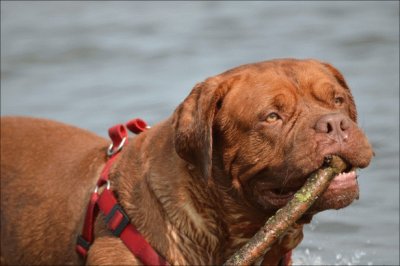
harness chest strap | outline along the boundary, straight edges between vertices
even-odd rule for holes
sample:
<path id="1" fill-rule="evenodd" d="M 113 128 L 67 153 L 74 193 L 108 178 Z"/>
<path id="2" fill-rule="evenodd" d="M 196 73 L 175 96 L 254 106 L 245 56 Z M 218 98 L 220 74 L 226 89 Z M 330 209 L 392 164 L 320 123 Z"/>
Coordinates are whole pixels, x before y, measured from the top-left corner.
<path id="1" fill-rule="evenodd" d="M 113 142 L 108 149 L 107 153 L 110 158 L 106 163 L 100 175 L 95 191 L 91 194 L 85 217 L 82 233 L 77 240 L 76 251 L 85 258 L 89 249 L 94 240 L 94 224 L 97 216 L 100 210 L 104 215 L 107 226 L 115 236 L 119 237 L 131 252 L 145 265 L 169 265 L 167 261 L 158 254 L 145 239 L 130 222 L 129 218 L 118 203 L 116 198 L 110 187 L 109 176 L 109 172 L 113 163 L 117 158 L 122 147 L 127 144 L 127 133 L 126 128 L 122 125 L 118 125 L 109 129 L 109 135 Z M 145 130 L 147 126 L 145 122 L 139 119 L 131 120 L 127 125 L 128 129 L 137 134 Z M 98 188 L 106 184 L 108 185 L 100 195 L 98 192 Z"/>
<path id="2" fill-rule="evenodd" d="M 128 248 L 144 265 L 169 265 L 150 245 L 146 240 L 129 221 L 129 218 L 118 203 L 113 192 L 109 189 L 105 189 L 99 197 L 98 204 L 101 212 L 104 213 L 107 225 L 114 235 L 120 238 Z"/>

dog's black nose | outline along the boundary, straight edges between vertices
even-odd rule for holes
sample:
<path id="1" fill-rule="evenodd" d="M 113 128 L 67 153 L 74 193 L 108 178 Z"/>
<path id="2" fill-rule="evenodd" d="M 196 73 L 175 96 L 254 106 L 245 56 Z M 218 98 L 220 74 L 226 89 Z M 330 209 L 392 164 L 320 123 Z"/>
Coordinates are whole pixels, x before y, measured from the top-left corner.
<path id="1" fill-rule="evenodd" d="M 348 132 L 351 125 L 351 121 L 346 115 L 337 113 L 330 114 L 324 115 L 316 122 L 315 129 L 317 133 L 323 133 L 327 134 L 330 138 L 334 139 L 339 142 L 345 142 L 348 138 Z"/>

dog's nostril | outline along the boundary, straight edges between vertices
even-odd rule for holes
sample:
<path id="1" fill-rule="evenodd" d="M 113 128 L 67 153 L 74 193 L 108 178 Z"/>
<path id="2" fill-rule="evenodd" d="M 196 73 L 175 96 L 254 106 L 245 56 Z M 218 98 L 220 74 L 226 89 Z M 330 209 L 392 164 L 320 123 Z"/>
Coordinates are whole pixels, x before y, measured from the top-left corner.
<path id="1" fill-rule="evenodd" d="M 344 115 L 340 114 L 329 114 L 323 116 L 316 122 L 315 129 L 318 133 L 336 134 L 340 134 L 350 128 L 350 124 L 348 120 Z"/>
<path id="2" fill-rule="evenodd" d="M 326 126 L 327 126 L 326 133 L 331 133 L 334 129 L 331 123 L 332 122 L 328 122 Z"/>

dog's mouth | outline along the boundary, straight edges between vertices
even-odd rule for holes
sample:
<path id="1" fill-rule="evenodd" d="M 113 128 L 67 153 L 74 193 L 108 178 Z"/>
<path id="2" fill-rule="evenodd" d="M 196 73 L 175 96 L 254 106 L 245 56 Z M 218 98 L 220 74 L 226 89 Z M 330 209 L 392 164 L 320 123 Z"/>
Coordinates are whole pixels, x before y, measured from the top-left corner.
<path id="1" fill-rule="evenodd" d="M 308 215 L 328 209 L 338 209 L 346 207 L 359 197 L 359 193 L 356 168 L 345 160 L 344 159 L 347 167 L 343 172 L 335 176 L 326 190 L 317 200 L 307 212 Z M 318 168 L 311 171 L 307 174 L 301 177 L 291 178 L 287 182 L 287 184 L 274 186 L 263 182 L 262 180 L 253 187 L 256 198 L 259 204 L 266 208 L 270 208 L 277 209 L 283 207 L 304 184 L 308 177 L 314 172 L 321 168 L 330 160 L 331 156 L 326 156 L 322 164 Z"/>

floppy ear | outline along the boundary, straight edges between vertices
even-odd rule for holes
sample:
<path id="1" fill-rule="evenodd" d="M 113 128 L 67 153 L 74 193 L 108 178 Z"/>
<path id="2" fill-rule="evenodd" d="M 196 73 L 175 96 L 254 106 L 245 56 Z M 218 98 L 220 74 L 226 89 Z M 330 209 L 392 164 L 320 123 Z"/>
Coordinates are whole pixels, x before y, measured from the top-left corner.
<path id="1" fill-rule="evenodd" d="M 357 122 L 357 113 L 355 103 L 349 87 L 348 86 L 343 76 L 336 68 L 331 65 L 327 63 L 322 63 L 333 75 L 336 79 L 339 84 L 343 87 L 348 90 L 348 94 L 350 102 L 350 105 L 349 110 L 350 116 L 353 121 Z"/>
<path id="2" fill-rule="evenodd" d="M 212 156 L 212 130 L 214 118 L 221 106 L 223 97 L 227 90 L 223 86 L 216 83 L 206 81 L 196 85 L 188 96 L 178 107 L 175 111 L 173 119 L 174 131 L 174 141 L 176 152 L 181 158 L 194 166 L 201 176 L 207 180 L 211 176 Z"/>

